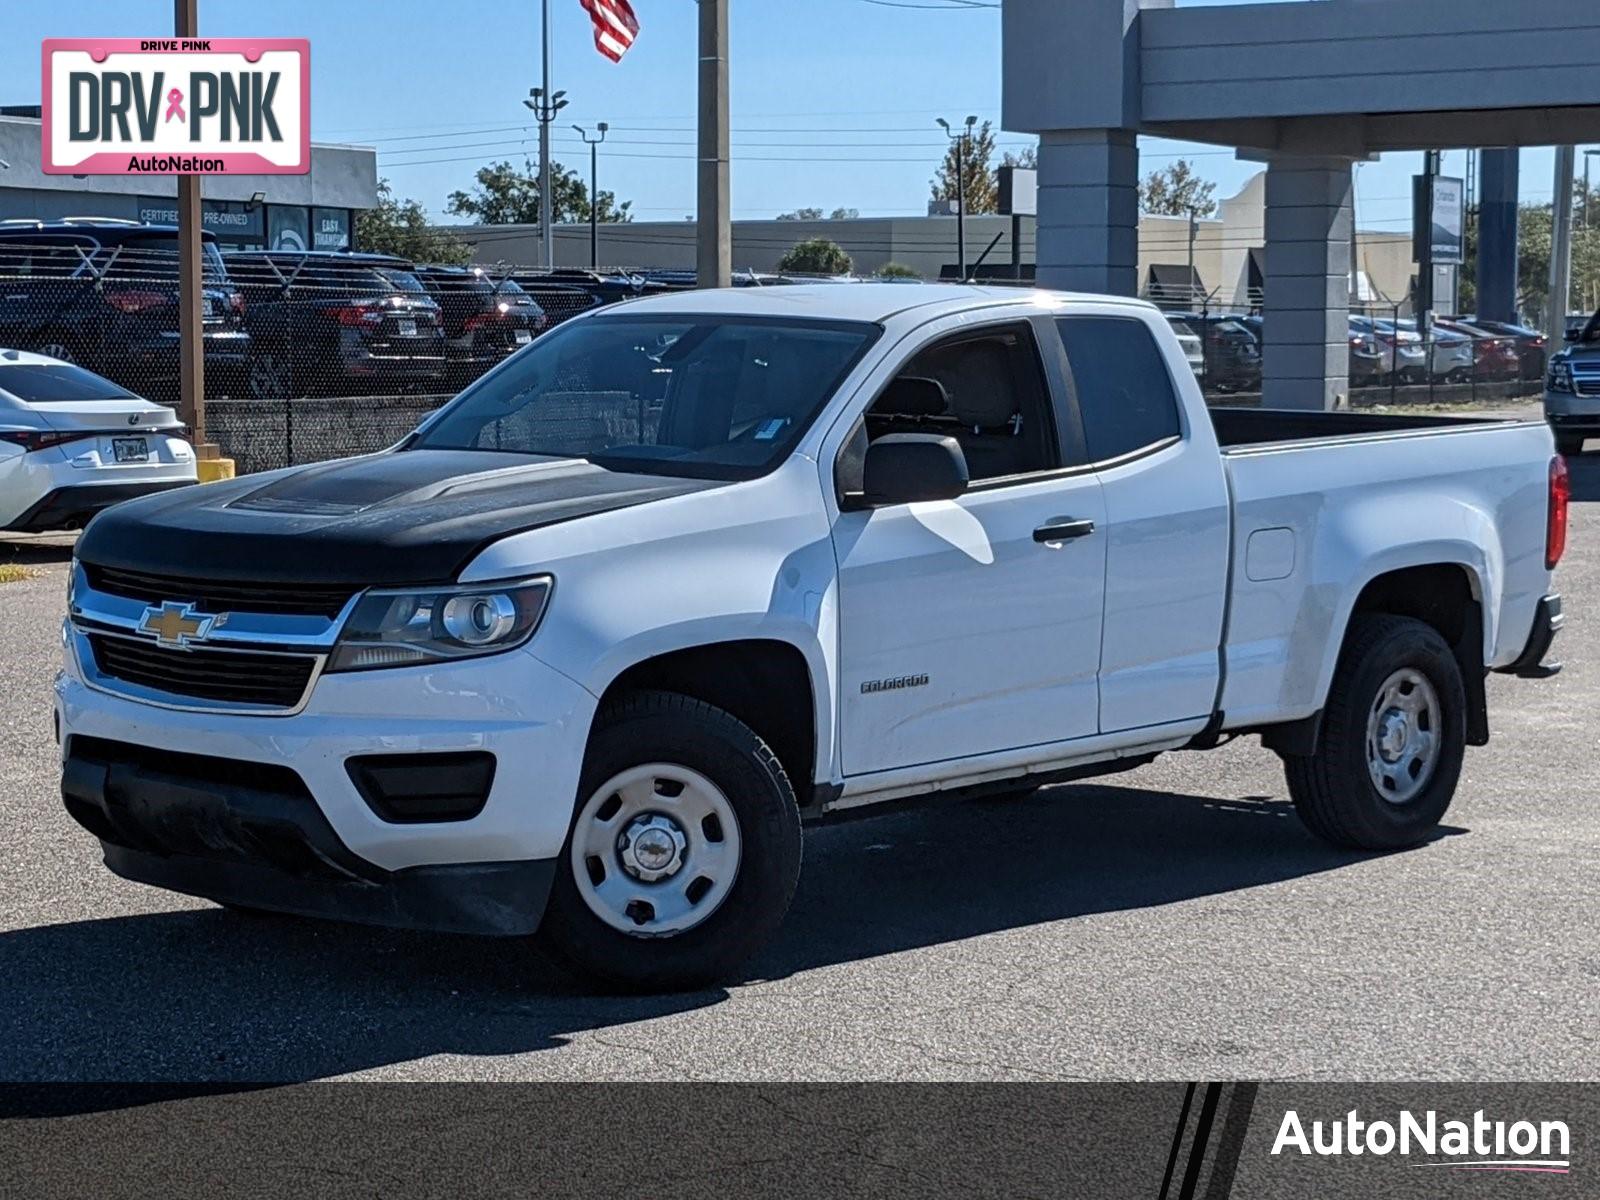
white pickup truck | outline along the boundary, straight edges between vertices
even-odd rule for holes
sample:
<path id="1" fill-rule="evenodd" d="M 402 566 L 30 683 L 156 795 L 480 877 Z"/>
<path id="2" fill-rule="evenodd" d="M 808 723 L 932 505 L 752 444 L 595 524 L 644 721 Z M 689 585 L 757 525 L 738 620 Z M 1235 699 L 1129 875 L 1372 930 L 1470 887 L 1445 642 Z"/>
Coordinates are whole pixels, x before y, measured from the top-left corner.
<path id="1" fill-rule="evenodd" d="M 77 544 L 56 702 L 66 804 L 119 875 L 229 905 L 448 931 L 532 935 L 563 961 L 613 987 L 691 987 L 728 974 L 779 926 L 798 881 L 802 820 L 932 791 L 1012 791 L 1124 769 L 1251 732 L 1284 759 L 1289 792 L 1310 831 L 1340 845 L 1387 850 L 1427 839 L 1452 799 L 1467 747 L 1487 741 L 1486 671 L 1536 675 L 1561 618 L 1550 577 L 1566 538 L 1566 469 L 1543 422 L 1208 409 L 1173 333 L 1154 307 L 1122 299 L 965 287 L 859 284 L 693 292 L 623 303 L 568 322 L 481 379 L 391 451 L 134 500 L 96 517 Z"/>

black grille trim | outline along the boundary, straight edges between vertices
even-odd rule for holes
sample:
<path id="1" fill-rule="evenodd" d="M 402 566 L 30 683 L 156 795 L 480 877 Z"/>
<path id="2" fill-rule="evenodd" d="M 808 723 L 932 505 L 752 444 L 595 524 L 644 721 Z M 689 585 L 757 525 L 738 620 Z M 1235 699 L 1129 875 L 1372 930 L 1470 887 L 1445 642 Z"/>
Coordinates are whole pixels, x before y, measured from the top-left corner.
<path id="1" fill-rule="evenodd" d="M 310 586 L 292 583 L 228 582 L 159 575 L 83 563 L 87 581 L 96 591 L 157 604 L 167 601 L 191 602 L 199 611 L 211 613 L 232 612 L 323 616 L 331 619 L 338 616 L 357 589 L 353 587 Z"/>
<path id="2" fill-rule="evenodd" d="M 318 660 L 314 656 L 197 649 L 175 650 L 134 639 L 92 633 L 87 636 L 100 675 L 176 696 L 216 702 L 293 709 L 301 702 L 314 676 Z"/>

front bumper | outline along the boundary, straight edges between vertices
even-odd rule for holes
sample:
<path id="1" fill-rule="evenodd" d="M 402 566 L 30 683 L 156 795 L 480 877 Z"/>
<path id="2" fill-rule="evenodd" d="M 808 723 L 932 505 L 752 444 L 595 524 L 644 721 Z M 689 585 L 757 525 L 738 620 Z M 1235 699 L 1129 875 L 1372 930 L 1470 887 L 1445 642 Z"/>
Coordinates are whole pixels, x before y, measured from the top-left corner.
<path id="1" fill-rule="evenodd" d="M 231 904 L 355 922 L 455 933 L 522 936 L 538 928 L 554 875 L 555 859 L 438 865 L 385 871 L 355 855 L 341 842 L 298 774 L 287 768 L 256 767 L 207 756 L 153 752 L 132 744 L 72 735 L 64 747 L 62 797 L 70 815 L 101 840 L 107 867 L 129 880 Z"/>
<path id="2" fill-rule="evenodd" d="M 228 714 L 118 695 L 87 682 L 78 657 L 92 653 L 82 635 L 69 625 L 67 662 L 56 683 L 57 714 L 63 743 L 63 795 L 70 812 L 102 840 L 108 867 L 128 878 L 232 903 L 366 922 L 492 933 L 524 933 L 538 924 L 547 882 L 570 825 L 586 737 L 597 704 L 593 695 L 525 650 L 438 665 L 325 675 L 317 679 L 303 708 L 290 715 Z M 364 797 L 349 768 L 352 758 L 465 753 L 493 754 L 496 768 L 483 807 L 465 820 L 388 820 Z"/>

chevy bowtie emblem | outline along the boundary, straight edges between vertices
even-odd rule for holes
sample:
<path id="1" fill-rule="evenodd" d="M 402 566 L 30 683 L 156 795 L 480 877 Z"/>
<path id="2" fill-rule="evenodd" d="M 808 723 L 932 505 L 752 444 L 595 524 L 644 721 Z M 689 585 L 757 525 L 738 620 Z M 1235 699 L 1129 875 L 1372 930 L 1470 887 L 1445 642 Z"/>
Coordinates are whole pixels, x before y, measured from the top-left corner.
<path id="1" fill-rule="evenodd" d="M 195 613 L 193 604 L 168 601 L 146 609 L 138 626 L 139 631 L 152 636 L 162 646 L 184 649 L 193 642 L 204 641 L 216 619 L 212 616 Z"/>

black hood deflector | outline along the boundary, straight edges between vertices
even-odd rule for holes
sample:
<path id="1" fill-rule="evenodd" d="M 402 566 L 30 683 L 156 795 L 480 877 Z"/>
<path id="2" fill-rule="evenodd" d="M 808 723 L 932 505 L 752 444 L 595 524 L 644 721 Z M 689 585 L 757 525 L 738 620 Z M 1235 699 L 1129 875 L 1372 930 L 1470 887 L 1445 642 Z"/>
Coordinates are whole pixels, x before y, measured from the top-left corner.
<path id="1" fill-rule="evenodd" d="M 412 450 L 331 462 L 288 471 L 174 490 L 117 505 L 95 517 L 78 541 L 77 554 L 85 562 L 112 568 L 219 581 L 292 581 L 359 586 L 449 582 L 488 544 L 514 533 L 720 486 L 712 481 L 610 471 L 584 461 L 478 451 Z"/>

